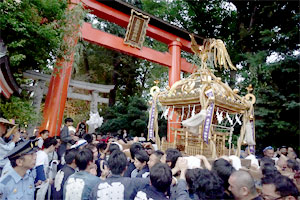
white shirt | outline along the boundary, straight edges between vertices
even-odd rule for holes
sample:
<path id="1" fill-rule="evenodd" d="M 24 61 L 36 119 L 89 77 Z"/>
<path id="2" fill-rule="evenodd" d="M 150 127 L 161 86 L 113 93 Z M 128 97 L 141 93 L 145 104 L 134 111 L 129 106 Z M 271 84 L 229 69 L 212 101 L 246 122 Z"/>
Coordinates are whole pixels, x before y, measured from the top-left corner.
<path id="1" fill-rule="evenodd" d="M 38 146 L 41 150 L 42 149 L 44 141 L 42 137 L 38 137 Z"/>
<path id="2" fill-rule="evenodd" d="M 9 162 L 8 158 L 5 158 L 8 153 L 12 150 L 13 150 L 15 146 L 15 142 L 12 142 L 12 141 L 8 143 L 5 142 L 1 136 L 0 138 L 0 167 L 2 167 L 3 168 L 7 162 Z"/>
<path id="3" fill-rule="evenodd" d="M 35 167 L 36 165 L 36 167 L 42 165 L 44 166 L 44 171 L 47 176 L 48 173 L 49 161 L 47 153 L 46 153 L 42 150 L 41 150 L 37 152 L 36 163 Z"/>

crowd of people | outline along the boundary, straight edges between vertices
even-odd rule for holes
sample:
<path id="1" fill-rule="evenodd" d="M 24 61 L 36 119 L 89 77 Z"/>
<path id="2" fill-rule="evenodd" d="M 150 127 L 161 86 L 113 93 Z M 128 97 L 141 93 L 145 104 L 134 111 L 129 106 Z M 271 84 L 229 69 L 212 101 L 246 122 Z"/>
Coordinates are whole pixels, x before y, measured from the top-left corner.
<path id="1" fill-rule="evenodd" d="M 158 200 L 169 199 L 191 199 L 195 200 L 216 199 L 256 200 L 265 199 L 273 200 L 278 199 L 299 199 L 300 177 L 299 160 L 293 148 L 283 146 L 275 152 L 272 147 L 266 147 L 263 151 L 264 156 L 259 159 L 247 149 L 241 153 L 241 158 L 249 159 L 251 163 L 249 167 L 241 166 L 241 159 L 236 156 L 223 156 L 215 160 L 211 160 L 202 155 L 190 156 L 186 155 L 174 148 L 169 148 L 164 152 L 158 149 L 153 141 L 147 141 L 143 135 L 139 138 L 130 138 L 126 131 L 116 135 L 104 134 L 87 134 L 86 126 L 83 122 L 75 129 L 71 118 L 65 118 L 65 124 L 60 133 L 60 137 L 49 137 L 49 131 L 43 130 L 34 138 L 24 138 L 17 132 L 7 131 L 12 124 L 7 120 L 0 118 L 0 199 L 21 199 L 25 200 L 36 199 L 64 199 L 68 200 L 87 199 L 105 200 L 110 199 Z"/>

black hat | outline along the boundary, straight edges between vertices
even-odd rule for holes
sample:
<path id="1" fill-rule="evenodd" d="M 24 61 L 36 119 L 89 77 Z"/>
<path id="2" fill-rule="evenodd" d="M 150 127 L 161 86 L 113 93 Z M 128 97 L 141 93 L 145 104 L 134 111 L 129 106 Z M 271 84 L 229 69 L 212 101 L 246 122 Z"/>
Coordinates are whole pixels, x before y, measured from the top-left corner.
<path id="1" fill-rule="evenodd" d="M 36 152 L 38 149 L 38 140 L 30 140 L 19 143 L 12 151 L 10 151 L 6 156 L 6 158 L 11 159 L 22 156 L 28 154 Z"/>

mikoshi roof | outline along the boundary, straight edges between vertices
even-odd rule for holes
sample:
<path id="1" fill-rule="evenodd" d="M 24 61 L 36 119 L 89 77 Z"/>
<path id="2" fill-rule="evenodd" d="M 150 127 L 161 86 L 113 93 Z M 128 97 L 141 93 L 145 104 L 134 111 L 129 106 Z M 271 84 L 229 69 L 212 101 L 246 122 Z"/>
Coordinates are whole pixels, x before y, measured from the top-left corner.
<path id="1" fill-rule="evenodd" d="M 180 106 L 196 104 L 200 104 L 200 96 L 205 95 L 205 91 L 212 89 L 215 99 L 215 104 L 216 106 L 228 111 L 230 113 L 243 113 L 250 108 L 251 104 L 246 98 L 238 95 L 238 89 L 233 90 L 226 84 L 221 81 L 221 78 L 217 77 L 213 74 L 209 68 L 205 67 L 206 68 L 201 68 L 197 71 L 189 76 L 188 78 L 180 80 L 173 84 L 171 88 L 167 87 L 165 91 L 161 92 L 158 97 L 160 102 L 163 106 Z M 204 86 L 208 86 L 204 90 L 203 89 Z"/>

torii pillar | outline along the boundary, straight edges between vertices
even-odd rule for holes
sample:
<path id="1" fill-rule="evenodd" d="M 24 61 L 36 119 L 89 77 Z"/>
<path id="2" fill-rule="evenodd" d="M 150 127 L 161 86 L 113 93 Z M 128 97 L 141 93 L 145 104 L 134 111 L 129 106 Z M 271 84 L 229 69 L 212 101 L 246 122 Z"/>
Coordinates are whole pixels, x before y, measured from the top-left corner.
<path id="1" fill-rule="evenodd" d="M 179 41 L 180 41 L 178 38 L 178 41 L 174 41 L 170 44 L 168 45 L 169 49 L 169 52 L 172 56 L 172 65 L 169 69 L 169 86 L 171 87 L 175 82 L 180 80 L 181 64 L 181 47 L 182 45 Z M 168 137 L 167 137 L 169 142 L 173 142 L 174 140 L 174 131 L 172 131 L 172 128 L 179 128 L 181 127 L 180 123 L 176 123 L 177 121 L 177 115 L 174 111 L 172 119 L 168 119 Z M 172 112 L 170 109 L 169 113 Z"/>
<path id="2" fill-rule="evenodd" d="M 43 120 L 42 124 L 39 129 L 39 131 L 45 130 L 45 129 L 49 131 L 49 137 L 59 136 L 60 131 L 60 127 L 62 122 L 65 105 L 67 98 L 69 83 L 71 79 L 71 75 L 74 58 L 74 52 L 71 52 L 71 56 L 67 60 L 63 58 L 59 59 L 56 64 L 58 67 L 53 70 L 48 90 L 46 97 L 45 105 L 43 113 Z M 74 42 L 70 42 L 70 48 L 74 48 L 77 44 L 78 40 L 78 34 L 75 33 L 71 36 L 65 36 L 64 40 L 67 41 L 71 38 Z M 69 5 L 68 9 L 72 9 L 76 4 L 80 2 L 79 0 L 74 0 L 74 2 Z"/>
<path id="3" fill-rule="evenodd" d="M 43 122 L 40 127 L 40 131 L 46 129 L 50 132 L 49 136 L 52 137 L 59 135 L 60 128 L 63 116 L 67 95 L 69 83 L 71 78 L 71 74 L 73 62 L 73 54 L 68 62 L 63 59 L 57 62 L 57 65 L 61 67 L 61 69 L 55 68 L 52 75 L 49 86 L 48 92 L 46 98 L 45 107 L 43 113 Z"/>

